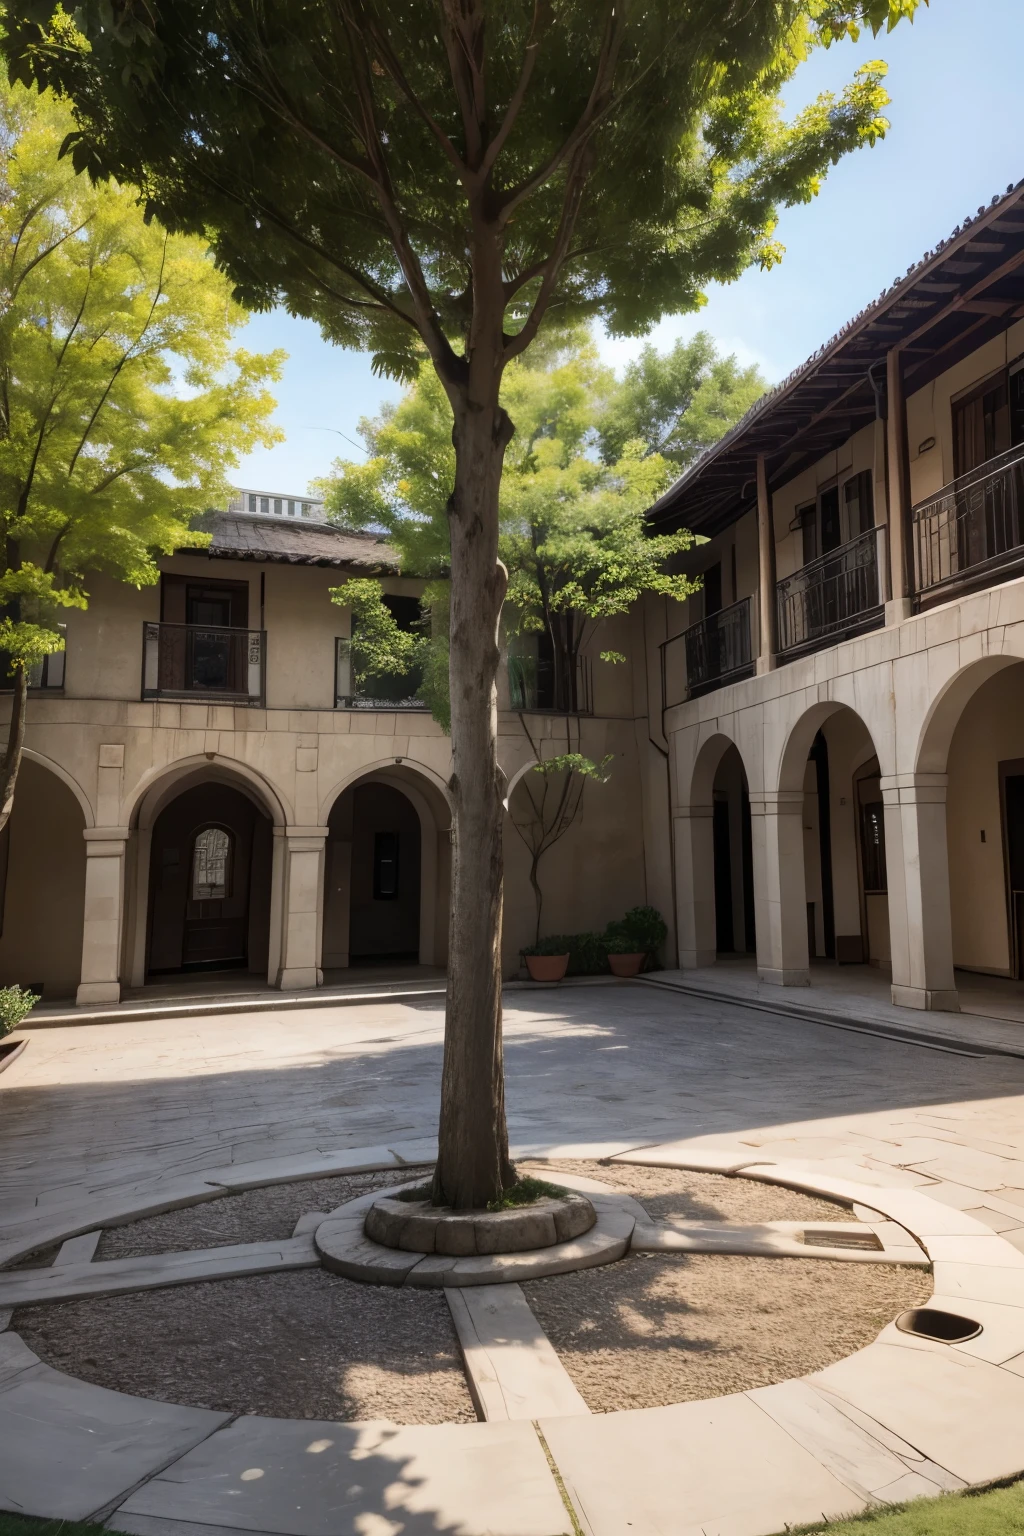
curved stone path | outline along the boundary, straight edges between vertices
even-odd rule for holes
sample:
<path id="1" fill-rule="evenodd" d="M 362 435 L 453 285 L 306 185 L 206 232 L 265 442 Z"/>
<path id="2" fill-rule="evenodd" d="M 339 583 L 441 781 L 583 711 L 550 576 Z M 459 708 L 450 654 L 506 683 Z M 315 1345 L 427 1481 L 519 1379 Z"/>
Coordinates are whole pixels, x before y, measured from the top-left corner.
<path id="1" fill-rule="evenodd" d="M 152 1536 L 215 1536 L 228 1530 L 322 1536 L 560 1536 L 572 1527 L 563 1494 L 590 1535 L 755 1536 L 888 1500 L 1010 1476 L 1024 1465 L 1024 1065 L 990 1058 L 968 1061 L 788 1020 L 740 1019 L 724 1005 L 702 1015 L 689 1002 L 617 987 L 510 1010 L 510 1099 L 520 1156 L 610 1157 L 778 1180 L 876 1212 L 921 1244 L 935 1269 L 935 1305 L 976 1318 L 984 1331 L 964 1345 L 934 1345 L 888 1328 L 866 1349 L 805 1379 L 711 1401 L 609 1414 L 561 1414 L 466 1425 L 404 1427 L 239 1418 L 134 1399 L 75 1381 L 43 1365 L 10 1333 L 0 1334 L 0 1507 L 71 1518 L 109 1518 L 112 1528 Z M 128 1050 L 117 1026 L 61 1032 L 49 1051 L 39 1035 L 0 1087 L 0 1182 L 20 1203 L 0 1209 L 4 1259 L 134 1216 L 272 1181 L 426 1159 L 422 1081 L 405 1101 L 410 1069 L 437 1053 L 437 1024 L 393 1005 L 386 1018 L 348 1022 L 362 1038 L 331 1036 L 331 1018 L 282 1017 L 265 1048 L 278 1059 L 253 1096 L 252 1047 L 230 1068 L 226 1037 L 196 1043 L 190 1066 L 181 1041 L 137 1025 Z M 413 1138 L 362 1148 L 353 1135 L 377 1096 L 376 1115 L 397 1129 L 408 1113 Z M 137 1110 L 104 1120 L 96 1080 L 116 1076 Z M 318 1098 L 319 1116 L 294 1122 L 296 1073 Z M 56 1099 L 74 1108 L 69 1121 L 46 1119 Z M 541 1115 L 565 1140 L 544 1146 Z M 318 1146 L 328 1122 L 342 1145 Z M 211 1159 L 228 1132 L 233 1156 Z M 216 1074 L 206 1070 L 214 1047 L 223 1053 Z M 63 1158 L 73 1181 L 53 1177 Z M 188 1124 L 201 1102 L 204 1126 Z"/>

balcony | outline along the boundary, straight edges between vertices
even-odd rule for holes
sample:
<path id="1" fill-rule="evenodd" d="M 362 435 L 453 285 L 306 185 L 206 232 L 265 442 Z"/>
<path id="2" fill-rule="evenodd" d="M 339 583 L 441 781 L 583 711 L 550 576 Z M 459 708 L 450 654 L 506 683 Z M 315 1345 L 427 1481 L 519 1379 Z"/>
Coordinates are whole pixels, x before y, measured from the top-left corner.
<path id="1" fill-rule="evenodd" d="M 954 590 L 986 585 L 1024 572 L 1024 447 L 1018 445 L 956 480 L 912 510 L 913 589 L 921 600 L 941 600 Z"/>
<path id="2" fill-rule="evenodd" d="M 884 623 L 884 602 L 879 572 L 884 570 L 885 527 L 873 527 L 839 548 L 812 561 L 788 577 L 777 582 L 777 654 L 784 661 L 868 631 Z"/>
<path id="3" fill-rule="evenodd" d="M 234 627 L 213 628 L 200 625 L 146 622 L 143 626 L 143 699 L 207 699 L 260 706 L 265 700 L 265 631 Z"/>
<path id="4" fill-rule="evenodd" d="M 661 645 L 663 707 L 667 708 L 688 698 L 693 698 L 753 674 L 751 600 L 747 597 L 697 622 Z M 680 676 L 680 661 L 685 664 L 685 676 Z"/>
<path id="5" fill-rule="evenodd" d="M 335 674 L 335 708 L 371 711 L 424 711 L 430 707 L 415 695 L 423 676 L 416 667 L 403 675 L 379 674 L 365 677 L 357 682 L 357 674 L 361 669 L 358 645 L 348 638 L 337 638 L 336 643 Z"/>

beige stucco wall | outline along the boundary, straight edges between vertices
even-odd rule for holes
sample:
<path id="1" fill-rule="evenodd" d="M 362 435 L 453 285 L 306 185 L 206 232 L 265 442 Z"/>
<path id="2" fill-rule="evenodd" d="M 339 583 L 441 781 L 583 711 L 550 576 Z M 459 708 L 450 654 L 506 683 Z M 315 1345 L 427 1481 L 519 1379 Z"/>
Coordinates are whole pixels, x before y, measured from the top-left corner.
<path id="1" fill-rule="evenodd" d="M 949 847 L 954 963 L 972 969 L 1009 973 L 1011 962 L 1006 902 L 999 763 L 1024 758 L 1024 665 L 1017 665 L 990 678 L 967 703 L 953 736 L 948 763 L 947 832 Z"/>

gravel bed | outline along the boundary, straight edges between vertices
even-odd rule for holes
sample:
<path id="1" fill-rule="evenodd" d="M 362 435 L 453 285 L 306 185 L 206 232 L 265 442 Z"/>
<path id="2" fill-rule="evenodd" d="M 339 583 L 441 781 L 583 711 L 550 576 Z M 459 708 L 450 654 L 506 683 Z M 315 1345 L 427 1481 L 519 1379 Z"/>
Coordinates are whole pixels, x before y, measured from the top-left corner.
<path id="1" fill-rule="evenodd" d="M 427 1167 L 411 1167 L 357 1175 L 342 1176 L 275 1185 L 220 1197 L 215 1200 L 149 1217 L 104 1231 L 95 1257 L 99 1260 L 135 1257 L 243 1243 L 280 1240 L 291 1236 L 299 1216 L 314 1209 L 326 1213 L 370 1190 L 385 1188 L 431 1172 Z"/>
<path id="2" fill-rule="evenodd" d="M 845 1357 L 870 1342 L 900 1311 L 925 1301 L 933 1291 L 929 1272 L 915 1268 L 814 1259 L 772 1259 L 729 1256 L 635 1254 L 613 1265 L 526 1283 L 523 1290 L 577 1388 L 593 1412 L 656 1406 L 722 1395 L 800 1376 Z M 615 1185 L 637 1198 L 652 1216 L 752 1222 L 782 1220 L 851 1220 L 848 1210 L 836 1204 L 756 1181 L 670 1170 L 566 1162 L 558 1166 Z"/>
<path id="3" fill-rule="evenodd" d="M 441 1293 L 357 1284 L 321 1270 L 303 1270 L 18 1309 L 12 1325 L 48 1365 L 96 1384 L 144 1397 L 241 1414 L 336 1420 L 386 1419 L 407 1424 L 476 1421 L 446 1300 Z M 289 1237 L 301 1214 L 317 1209 L 327 1212 L 371 1189 L 388 1187 L 427 1170 L 406 1169 L 272 1186 L 165 1213 L 103 1232 L 97 1258 L 111 1259 Z"/>
<path id="4" fill-rule="evenodd" d="M 350 1420 L 387 1419 L 408 1425 L 476 1420 L 464 1375 L 457 1340 L 445 1297 L 440 1292 L 362 1285 L 318 1269 L 180 1286 L 162 1290 L 18 1309 L 11 1325 L 48 1365 L 95 1384 L 144 1397 L 235 1413 L 306 1419 Z"/>

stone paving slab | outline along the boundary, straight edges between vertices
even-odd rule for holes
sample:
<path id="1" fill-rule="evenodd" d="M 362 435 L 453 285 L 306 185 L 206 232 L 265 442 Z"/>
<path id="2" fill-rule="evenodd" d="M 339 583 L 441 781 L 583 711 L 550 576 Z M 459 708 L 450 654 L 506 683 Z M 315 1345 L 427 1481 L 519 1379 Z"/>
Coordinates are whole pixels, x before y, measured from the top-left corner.
<path id="1" fill-rule="evenodd" d="M 0 1509 L 56 1519 L 87 1520 L 229 1421 L 227 1414 L 151 1401 L 109 1391 L 37 1364 L 0 1380 Z"/>
<path id="2" fill-rule="evenodd" d="M 811 1385 L 827 1388 L 833 1395 L 851 1403 L 916 1446 L 924 1454 L 969 1484 L 984 1483 L 1015 1475 L 1024 1467 L 1024 1379 L 955 1349 L 907 1347 L 902 1343 L 879 1342 L 807 1378 Z"/>
<path id="3" fill-rule="evenodd" d="M 708 1401 L 576 1418 L 546 1418 L 539 1422 L 586 1536 L 754 1536 L 861 1511 L 867 1502 L 808 1451 L 745 1394 Z"/>
<path id="4" fill-rule="evenodd" d="M 920 1492 L 935 1495 L 948 1486 L 949 1477 L 928 1478 L 922 1470 L 922 1460 L 909 1445 L 886 1444 L 862 1424 L 856 1423 L 831 1400 L 804 1381 L 792 1381 L 748 1391 L 746 1395 L 812 1455 L 865 1502 L 883 1497 L 882 1490 L 894 1488 L 911 1472 L 917 1477 Z"/>
<path id="5" fill-rule="evenodd" d="M 102 1235 L 101 1231 L 97 1230 L 64 1241 L 54 1261 L 55 1265 L 89 1264 L 93 1261 Z"/>
<path id="6" fill-rule="evenodd" d="M 284 1156 L 212 1168 L 203 1172 L 206 1181 L 237 1191 L 311 1179 L 384 1170 L 401 1167 L 401 1161 L 388 1147 L 380 1146 Z"/>
<path id="7" fill-rule="evenodd" d="M 631 1250 L 650 1252 L 682 1252 L 771 1257 L 791 1257 L 860 1263 L 896 1263 L 928 1267 L 930 1260 L 919 1246 L 910 1242 L 902 1228 L 892 1223 L 823 1223 L 816 1227 L 811 1224 L 785 1221 L 746 1225 L 722 1221 L 702 1223 L 673 1218 L 657 1222 L 637 1222 L 631 1241 Z M 809 1229 L 818 1234 L 826 1233 L 858 1235 L 867 1232 L 878 1237 L 884 1246 L 874 1250 L 804 1242 L 801 1235 Z M 902 1235 L 903 1241 L 892 1241 L 885 1228 Z"/>
<path id="8" fill-rule="evenodd" d="M 582 1415 L 590 1412 L 517 1284 L 474 1288 L 447 1288 L 445 1292 L 464 1358 L 468 1383 L 479 1417 L 485 1420 L 533 1420 L 550 1415 Z"/>
<path id="9" fill-rule="evenodd" d="M 126 1522 L 140 1516 L 188 1524 L 290 1536 L 458 1536 L 564 1536 L 569 1518 L 536 1434 L 529 1423 L 422 1426 L 397 1426 L 383 1422 L 358 1424 L 245 1417 L 214 1434 L 129 1497 L 111 1518 L 111 1527 L 127 1529 Z"/>
<path id="10" fill-rule="evenodd" d="M 971 1300 L 1024 1308 L 1024 1274 L 1019 1267 L 955 1263 L 939 1260 L 933 1266 L 935 1291 L 957 1301 L 957 1310 L 963 1311 Z"/>
<path id="11" fill-rule="evenodd" d="M 319 1259 L 310 1234 L 288 1239 L 97 1262 L 56 1265 L 50 1268 L 28 1269 L 0 1274 L 0 1305 L 16 1306 L 63 1301 L 189 1284 L 204 1280 L 214 1280 L 319 1266 Z"/>

